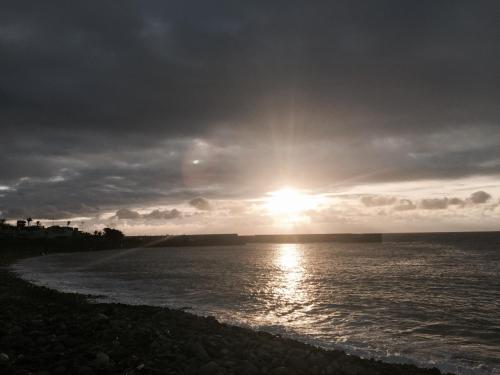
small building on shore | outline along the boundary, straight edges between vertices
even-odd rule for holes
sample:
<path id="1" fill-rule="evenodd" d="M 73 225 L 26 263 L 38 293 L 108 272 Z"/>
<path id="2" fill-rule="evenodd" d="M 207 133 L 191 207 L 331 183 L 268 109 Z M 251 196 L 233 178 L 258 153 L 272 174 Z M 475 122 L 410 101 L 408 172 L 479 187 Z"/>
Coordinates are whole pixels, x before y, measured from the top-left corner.
<path id="1" fill-rule="evenodd" d="M 0 237 L 14 237 L 16 233 L 17 230 L 15 226 L 4 223 L 1 223 L 0 226 Z"/>
<path id="2" fill-rule="evenodd" d="M 16 224 L 15 226 L 4 222 L 0 224 L 0 237 L 19 238 L 35 239 L 44 238 L 65 238 L 78 236 L 84 234 L 78 228 L 74 227 L 53 225 L 47 228 L 43 226 L 38 221 L 36 225 L 26 225 L 26 220 L 17 220 Z"/>
<path id="3" fill-rule="evenodd" d="M 71 237 L 79 235 L 81 233 L 78 228 L 71 227 L 67 226 L 51 226 L 45 229 L 46 237 L 48 238 L 52 238 Z"/>

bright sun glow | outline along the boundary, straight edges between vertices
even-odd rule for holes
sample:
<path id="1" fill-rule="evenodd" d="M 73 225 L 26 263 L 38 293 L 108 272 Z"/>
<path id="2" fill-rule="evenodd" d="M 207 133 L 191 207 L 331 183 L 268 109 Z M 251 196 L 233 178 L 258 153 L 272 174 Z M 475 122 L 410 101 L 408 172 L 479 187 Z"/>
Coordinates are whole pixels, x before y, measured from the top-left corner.
<path id="1" fill-rule="evenodd" d="M 265 207 L 271 215 L 283 218 L 286 218 L 290 221 L 296 221 L 301 218 L 305 211 L 313 209 L 318 205 L 318 198 L 290 187 L 287 187 L 282 189 L 269 193 L 265 201 Z"/>

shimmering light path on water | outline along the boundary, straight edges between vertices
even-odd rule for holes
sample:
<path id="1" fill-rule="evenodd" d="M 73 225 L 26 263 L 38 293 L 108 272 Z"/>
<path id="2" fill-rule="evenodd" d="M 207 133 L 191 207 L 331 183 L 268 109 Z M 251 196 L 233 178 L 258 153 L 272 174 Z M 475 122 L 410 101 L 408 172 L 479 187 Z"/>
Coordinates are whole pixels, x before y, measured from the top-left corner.
<path id="1" fill-rule="evenodd" d="M 342 348 L 349 352 L 390 361 L 415 363 L 464 374 L 500 374 L 500 252 L 496 250 L 497 243 L 452 241 L 444 243 L 420 240 L 408 242 L 388 242 L 381 244 L 262 244 L 237 247 L 177 248 L 154 248 L 132 251 L 115 251 L 54 255 L 24 260 L 16 265 L 16 269 L 28 279 L 60 290 L 102 295 L 109 301 L 191 308 L 194 313 L 214 315 L 224 321 L 283 334 L 329 348 Z"/>

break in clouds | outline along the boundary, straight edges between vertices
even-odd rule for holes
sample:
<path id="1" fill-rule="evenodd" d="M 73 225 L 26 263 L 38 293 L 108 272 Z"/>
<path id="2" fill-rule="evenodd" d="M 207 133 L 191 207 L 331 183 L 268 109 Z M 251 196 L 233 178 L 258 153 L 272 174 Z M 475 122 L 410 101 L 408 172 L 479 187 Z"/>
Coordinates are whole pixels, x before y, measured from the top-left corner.
<path id="1" fill-rule="evenodd" d="M 435 229 L 494 228 L 500 194 L 500 71 L 497 66 L 500 55 L 499 3 L 490 1 L 356 2 L 252 2 L 236 5 L 228 1 L 119 2 L 105 1 L 69 2 L 4 1 L 0 13 L 0 214 L 10 219 L 27 216 L 45 219 L 83 219 L 97 225 L 105 222 L 147 233 L 146 226 L 166 226 L 161 230 L 181 232 L 211 230 L 253 232 L 273 225 L 258 202 L 267 193 L 287 184 L 329 198 L 309 214 L 307 231 L 361 230 L 380 229 L 380 215 L 388 216 L 386 232 L 416 222 L 415 230 L 428 226 Z M 452 211 L 457 215 L 452 228 L 443 226 L 441 220 Z M 350 194 L 359 198 L 345 199 Z"/>

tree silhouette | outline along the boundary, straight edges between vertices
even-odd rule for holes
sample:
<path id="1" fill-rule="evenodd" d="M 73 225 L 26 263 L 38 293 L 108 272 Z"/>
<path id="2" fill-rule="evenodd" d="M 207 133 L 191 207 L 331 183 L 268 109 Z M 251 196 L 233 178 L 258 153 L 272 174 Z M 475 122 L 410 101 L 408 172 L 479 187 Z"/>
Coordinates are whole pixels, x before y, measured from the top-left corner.
<path id="1" fill-rule="evenodd" d="M 28 226 L 30 226 L 30 223 L 34 220 L 30 217 L 28 217 L 26 221 L 27 221 Z"/>
<path id="2" fill-rule="evenodd" d="M 116 229 L 109 228 L 105 228 L 103 229 L 104 233 L 104 238 L 115 241 L 117 240 L 121 240 L 124 238 L 124 234 L 120 231 Z"/>
<path id="3" fill-rule="evenodd" d="M 40 221 L 36 221 L 36 226 L 39 227 L 41 226 L 41 222 Z"/>

